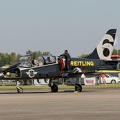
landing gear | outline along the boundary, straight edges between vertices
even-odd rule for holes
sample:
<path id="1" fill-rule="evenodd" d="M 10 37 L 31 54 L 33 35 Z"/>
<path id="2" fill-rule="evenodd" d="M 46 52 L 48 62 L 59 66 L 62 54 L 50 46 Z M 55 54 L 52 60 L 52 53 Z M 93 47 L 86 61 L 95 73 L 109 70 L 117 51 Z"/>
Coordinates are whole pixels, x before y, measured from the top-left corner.
<path id="1" fill-rule="evenodd" d="M 58 85 L 54 84 L 51 86 L 51 91 L 54 92 L 58 92 Z"/>
<path id="2" fill-rule="evenodd" d="M 51 87 L 51 92 L 58 92 L 58 85 L 57 85 L 53 83 L 52 84 L 52 80 L 50 78 L 48 86 Z"/>
<path id="3" fill-rule="evenodd" d="M 75 86 L 75 91 L 82 92 L 82 86 L 80 84 L 76 83 Z"/>
<path id="4" fill-rule="evenodd" d="M 23 88 L 22 88 L 18 85 L 20 85 L 20 82 L 18 81 L 16 81 L 16 89 L 18 93 L 22 93 L 23 92 Z"/>

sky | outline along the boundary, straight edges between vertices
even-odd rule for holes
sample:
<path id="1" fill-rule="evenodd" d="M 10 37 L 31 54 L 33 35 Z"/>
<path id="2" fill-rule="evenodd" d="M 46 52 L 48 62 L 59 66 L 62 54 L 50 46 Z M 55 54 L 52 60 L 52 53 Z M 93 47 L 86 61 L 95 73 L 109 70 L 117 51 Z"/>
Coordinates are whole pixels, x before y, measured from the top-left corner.
<path id="1" fill-rule="evenodd" d="M 117 39 L 120 44 L 120 0 L 63 0 L 0 0 L 0 52 L 5 53 L 9 53 L 13 52 L 24 55 L 27 50 L 36 51 L 47 52 L 47 51 L 54 55 L 58 56 L 63 53 L 66 48 L 72 57 L 77 57 L 83 54 L 88 54 L 92 52 L 100 41 L 104 35 L 108 30 L 113 28 L 117 29 Z M 116 47 L 119 48 L 119 44 Z"/>

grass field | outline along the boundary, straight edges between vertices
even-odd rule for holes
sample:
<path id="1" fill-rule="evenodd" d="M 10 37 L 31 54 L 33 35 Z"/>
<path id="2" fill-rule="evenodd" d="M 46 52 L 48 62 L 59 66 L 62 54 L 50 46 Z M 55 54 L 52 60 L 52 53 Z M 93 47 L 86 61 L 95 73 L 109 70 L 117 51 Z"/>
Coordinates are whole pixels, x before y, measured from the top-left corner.
<path id="1" fill-rule="evenodd" d="M 120 84 L 109 84 L 105 85 L 101 84 L 100 85 L 90 86 L 83 86 L 85 85 L 82 86 L 84 90 L 85 89 L 120 89 Z M 50 87 L 46 86 L 37 86 L 29 85 L 31 86 L 28 85 L 24 86 L 26 85 L 22 86 L 21 87 L 25 90 L 50 90 Z M 14 90 L 17 88 L 14 86 L 0 86 L 0 90 Z M 59 86 L 59 90 L 70 89 L 74 89 L 74 86 L 59 85 L 58 88 Z"/>

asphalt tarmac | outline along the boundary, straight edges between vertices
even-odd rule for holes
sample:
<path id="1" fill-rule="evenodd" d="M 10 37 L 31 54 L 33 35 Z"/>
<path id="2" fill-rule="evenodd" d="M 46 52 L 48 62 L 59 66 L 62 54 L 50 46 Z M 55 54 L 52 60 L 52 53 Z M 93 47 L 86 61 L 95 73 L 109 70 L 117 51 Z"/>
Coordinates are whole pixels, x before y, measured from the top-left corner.
<path id="1" fill-rule="evenodd" d="M 87 89 L 82 92 L 77 93 L 72 91 L 66 92 L 61 91 L 57 93 L 52 93 L 48 91 L 26 91 L 23 93 L 18 94 L 16 91 L 0 91 L 0 120 L 116 120 L 120 119 L 120 90 L 118 89 Z"/>

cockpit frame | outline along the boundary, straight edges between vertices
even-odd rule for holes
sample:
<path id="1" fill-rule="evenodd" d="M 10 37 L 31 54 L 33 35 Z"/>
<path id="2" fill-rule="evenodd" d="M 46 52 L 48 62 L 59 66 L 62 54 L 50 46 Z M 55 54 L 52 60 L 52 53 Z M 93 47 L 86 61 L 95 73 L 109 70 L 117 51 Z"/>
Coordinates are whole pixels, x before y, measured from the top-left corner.
<path id="1" fill-rule="evenodd" d="M 40 56 L 36 59 L 32 59 L 32 54 L 29 54 L 27 55 L 22 56 L 19 58 L 19 62 L 22 63 L 18 66 L 23 67 L 27 67 L 40 66 L 50 64 L 58 63 L 58 58 L 59 57 L 50 55 L 44 56 Z"/>

